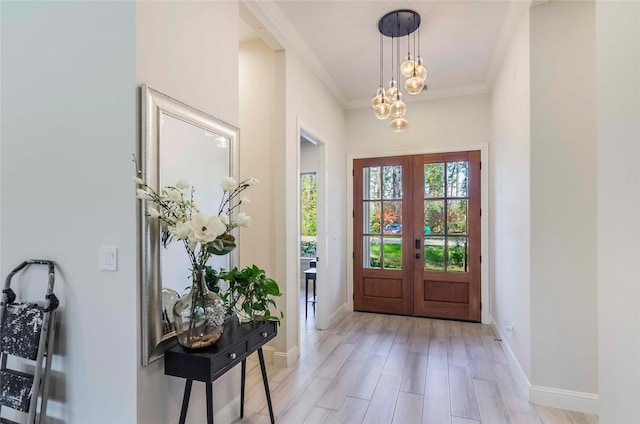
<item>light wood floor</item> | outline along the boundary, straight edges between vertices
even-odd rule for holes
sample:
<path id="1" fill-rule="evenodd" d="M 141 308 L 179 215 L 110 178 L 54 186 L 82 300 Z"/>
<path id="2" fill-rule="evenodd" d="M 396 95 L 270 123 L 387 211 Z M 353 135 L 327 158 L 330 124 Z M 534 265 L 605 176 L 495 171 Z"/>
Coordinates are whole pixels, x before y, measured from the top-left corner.
<path id="1" fill-rule="evenodd" d="M 323 423 L 375 423 L 408 424 L 418 423 L 447 424 L 553 423 L 564 424 L 598 424 L 598 416 L 533 405 L 526 400 L 526 393 L 518 393 L 500 343 L 495 337 L 490 326 L 461 322 L 354 312 L 332 328 L 324 331 L 316 330 L 311 306 L 308 320 L 304 320 L 304 305 L 301 305 L 301 354 L 296 366 L 281 369 L 269 364 L 267 370 L 276 420 L 278 424 Z M 259 365 L 253 356 L 247 363 L 247 387 L 244 418 L 235 423 L 270 423 Z"/>

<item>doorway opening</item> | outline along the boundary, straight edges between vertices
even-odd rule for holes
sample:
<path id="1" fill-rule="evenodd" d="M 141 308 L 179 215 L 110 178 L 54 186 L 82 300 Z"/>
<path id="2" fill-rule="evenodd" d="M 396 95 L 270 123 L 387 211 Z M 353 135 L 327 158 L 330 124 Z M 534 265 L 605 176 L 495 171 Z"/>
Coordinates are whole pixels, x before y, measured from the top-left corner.
<path id="1" fill-rule="evenodd" d="M 301 327 L 315 328 L 316 324 L 318 298 L 316 285 L 318 272 L 318 190 L 319 156 L 319 146 L 311 135 L 302 130 L 300 132 L 299 167 L 299 212 L 299 242 L 300 298 L 300 317 Z"/>

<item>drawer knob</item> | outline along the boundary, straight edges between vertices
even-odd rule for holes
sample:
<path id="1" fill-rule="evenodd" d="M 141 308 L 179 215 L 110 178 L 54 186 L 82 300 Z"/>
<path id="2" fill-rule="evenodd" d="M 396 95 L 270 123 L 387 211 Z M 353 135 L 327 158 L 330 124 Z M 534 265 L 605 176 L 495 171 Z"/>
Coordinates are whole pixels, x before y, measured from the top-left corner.
<path id="1" fill-rule="evenodd" d="M 235 360 L 237 356 L 236 353 L 232 353 L 228 356 L 233 360 L 234 358 Z"/>
<path id="2" fill-rule="evenodd" d="M 261 334 L 263 338 L 266 338 L 268 335 L 268 333 L 266 332 L 262 332 Z"/>

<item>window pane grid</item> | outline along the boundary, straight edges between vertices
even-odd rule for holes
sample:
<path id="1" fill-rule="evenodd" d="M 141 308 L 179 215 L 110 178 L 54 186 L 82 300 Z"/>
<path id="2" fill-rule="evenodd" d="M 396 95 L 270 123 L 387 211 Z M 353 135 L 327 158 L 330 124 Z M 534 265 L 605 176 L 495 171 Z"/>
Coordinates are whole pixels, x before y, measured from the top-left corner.
<path id="1" fill-rule="evenodd" d="M 468 185 L 468 161 L 463 161 L 438 163 L 424 163 L 424 170 L 424 225 L 424 267 L 425 271 L 468 272 L 468 204 L 469 200 Z"/>

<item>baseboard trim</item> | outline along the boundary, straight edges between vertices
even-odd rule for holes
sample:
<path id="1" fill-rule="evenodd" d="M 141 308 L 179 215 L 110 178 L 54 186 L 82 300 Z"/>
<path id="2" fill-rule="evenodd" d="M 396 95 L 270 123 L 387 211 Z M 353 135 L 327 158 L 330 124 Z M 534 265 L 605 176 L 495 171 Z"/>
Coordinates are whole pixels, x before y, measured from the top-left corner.
<path id="1" fill-rule="evenodd" d="M 330 328 L 336 324 L 344 318 L 349 311 L 348 312 L 348 307 L 347 303 L 343 303 L 335 312 L 330 315 L 329 320 L 329 328 Z"/>
<path id="2" fill-rule="evenodd" d="M 296 362 L 299 356 L 299 347 L 300 346 L 296 345 L 287 352 L 280 352 L 274 351 L 273 358 L 273 365 L 280 367 L 288 367 L 293 366 Z"/>
<path id="3" fill-rule="evenodd" d="M 532 385 L 529 390 L 529 398 L 530 402 L 537 404 L 558 408 L 593 414 L 599 414 L 599 395 L 591 393 L 582 392 L 546 387 Z"/>
<path id="4" fill-rule="evenodd" d="M 509 344 L 503 341 L 502 346 L 510 366 L 514 380 L 518 390 L 521 390 L 528 395 L 529 402 L 552 407 L 593 414 L 598 414 L 599 408 L 599 396 L 596 394 L 532 385 L 520 365 Z M 506 339 L 492 316 L 491 322 L 495 335 L 504 341 Z"/>
<path id="5" fill-rule="evenodd" d="M 230 402 L 221 409 L 214 417 L 214 422 L 220 424 L 230 424 L 240 417 L 240 395 L 238 395 Z"/>
<path id="6" fill-rule="evenodd" d="M 501 345 L 508 361 L 510 366 L 516 387 L 522 394 L 530 396 L 530 390 L 531 384 L 521 366 L 509 344 L 504 340 L 506 340 L 499 327 L 492 316 L 491 318 L 491 325 L 496 336 L 502 340 Z"/>
<path id="7" fill-rule="evenodd" d="M 269 362 L 274 363 L 275 349 L 275 347 L 265 345 L 262 349 L 265 362 Z"/>

